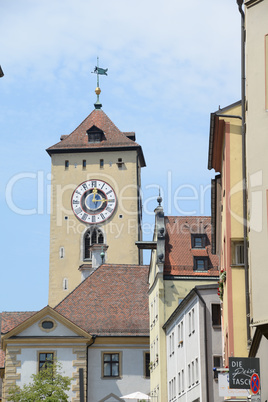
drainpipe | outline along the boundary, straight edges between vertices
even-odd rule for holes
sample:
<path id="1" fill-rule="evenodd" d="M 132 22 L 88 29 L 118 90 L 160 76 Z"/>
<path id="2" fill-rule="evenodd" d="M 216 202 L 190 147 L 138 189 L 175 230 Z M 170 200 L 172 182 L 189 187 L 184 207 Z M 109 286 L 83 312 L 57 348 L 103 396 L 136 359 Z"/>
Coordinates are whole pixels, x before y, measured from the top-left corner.
<path id="1" fill-rule="evenodd" d="M 242 112 L 242 166 L 243 188 L 243 218 L 244 240 L 244 254 L 245 276 L 246 309 L 247 335 L 247 343 L 249 348 L 251 343 L 250 330 L 250 311 L 249 288 L 249 277 L 248 260 L 247 221 L 247 193 L 246 160 L 246 136 L 245 113 L 245 106 L 246 102 L 245 89 L 246 78 L 245 73 L 245 16 L 244 12 L 242 8 L 243 0 L 237 0 L 238 8 L 241 15 L 241 90 Z"/>

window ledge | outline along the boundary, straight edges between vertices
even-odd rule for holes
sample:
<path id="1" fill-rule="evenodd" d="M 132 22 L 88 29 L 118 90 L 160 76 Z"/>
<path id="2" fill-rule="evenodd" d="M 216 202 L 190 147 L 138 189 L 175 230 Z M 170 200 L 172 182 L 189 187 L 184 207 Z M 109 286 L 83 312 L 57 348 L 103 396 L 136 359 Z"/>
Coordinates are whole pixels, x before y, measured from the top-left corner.
<path id="1" fill-rule="evenodd" d="M 231 264 L 230 267 L 233 268 L 237 268 L 235 267 L 240 268 L 245 268 L 245 264 Z"/>
<path id="2" fill-rule="evenodd" d="M 110 377 L 106 376 L 102 376 L 101 379 L 106 380 L 119 380 L 123 378 L 122 376 L 117 376 L 119 377 L 115 376 L 114 377 L 112 376 Z"/>

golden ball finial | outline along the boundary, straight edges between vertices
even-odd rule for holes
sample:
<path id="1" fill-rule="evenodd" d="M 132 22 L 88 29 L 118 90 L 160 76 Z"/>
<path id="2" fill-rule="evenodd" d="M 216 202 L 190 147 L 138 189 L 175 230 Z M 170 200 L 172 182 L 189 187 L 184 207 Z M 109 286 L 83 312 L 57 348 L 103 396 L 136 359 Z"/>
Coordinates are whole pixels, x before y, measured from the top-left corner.
<path id="1" fill-rule="evenodd" d="M 100 95 L 101 91 L 101 90 L 98 86 L 95 90 L 96 95 Z"/>

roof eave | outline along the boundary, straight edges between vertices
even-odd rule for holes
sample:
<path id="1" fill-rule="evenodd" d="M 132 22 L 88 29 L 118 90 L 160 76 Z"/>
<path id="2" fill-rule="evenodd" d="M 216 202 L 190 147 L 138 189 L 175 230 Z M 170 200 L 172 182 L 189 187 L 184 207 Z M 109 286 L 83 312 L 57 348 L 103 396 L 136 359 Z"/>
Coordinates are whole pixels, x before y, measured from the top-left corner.
<path id="1" fill-rule="evenodd" d="M 214 135 L 214 131 L 215 119 L 216 113 L 211 113 L 210 122 L 210 126 L 209 143 L 208 160 L 208 170 L 210 170 L 213 168 L 212 163 L 213 157 L 213 153 Z"/>
<path id="2" fill-rule="evenodd" d="M 142 149 L 140 145 L 136 146 L 126 146 L 122 145 L 124 146 L 116 146 L 93 148 L 51 148 L 47 148 L 46 151 L 51 157 L 54 154 L 58 154 L 77 153 L 81 153 L 100 152 L 104 152 L 123 151 L 121 150 L 128 151 L 137 151 L 140 161 L 141 167 L 145 167 L 146 165 L 145 159 L 144 156 Z"/>

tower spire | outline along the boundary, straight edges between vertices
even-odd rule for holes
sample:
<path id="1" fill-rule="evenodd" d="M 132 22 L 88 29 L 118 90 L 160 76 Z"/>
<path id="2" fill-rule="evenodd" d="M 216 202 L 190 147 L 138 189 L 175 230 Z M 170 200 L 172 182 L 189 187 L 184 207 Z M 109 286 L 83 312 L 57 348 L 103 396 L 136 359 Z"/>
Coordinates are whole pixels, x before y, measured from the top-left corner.
<path id="1" fill-rule="evenodd" d="M 107 77 L 108 73 L 107 75 L 108 68 L 106 69 L 100 68 L 99 65 L 99 57 L 97 57 L 97 66 L 95 66 L 93 73 L 97 74 L 97 86 L 95 90 L 95 92 L 97 96 L 97 100 L 95 104 L 94 103 L 95 109 L 101 109 L 102 105 L 99 100 L 99 96 L 101 92 L 101 90 L 99 86 L 99 75 L 106 75 Z"/>

